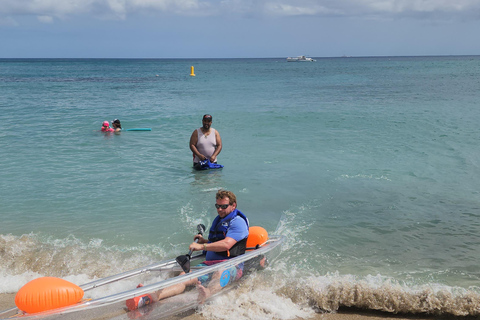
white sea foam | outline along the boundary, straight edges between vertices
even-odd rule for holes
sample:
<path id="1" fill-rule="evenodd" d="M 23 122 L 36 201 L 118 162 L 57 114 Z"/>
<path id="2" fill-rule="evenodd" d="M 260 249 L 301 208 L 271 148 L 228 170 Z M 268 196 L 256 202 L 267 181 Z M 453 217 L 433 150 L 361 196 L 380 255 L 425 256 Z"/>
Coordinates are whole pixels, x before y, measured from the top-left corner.
<path id="1" fill-rule="evenodd" d="M 480 315 L 480 288 L 474 287 L 467 289 L 432 283 L 426 284 L 405 283 L 382 275 L 359 276 L 350 274 L 342 274 L 338 272 L 322 274 L 321 270 L 306 271 L 302 264 L 292 264 L 290 260 L 284 257 L 284 250 L 279 259 L 270 261 L 268 269 L 244 276 L 235 290 L 231 290 L 214 298 L 198 311 L 208 318 L 224 319 L 225 314 L 235 314 L 237 319 L 290 319 L 311 317 L 315 311 L 333 312 L 342 307 L 352 307 L 396 313 L 412 313 L 466 315 L 475 316 Z M 8 235 L 0 236 L 1 250 L 0 271 L 0 293 L 12 293 L 18 291 L 25 283 L 41 276 L 57 276 L 79 285 L 89 282 L 95 279 L 149 264 L 153 261 L 153 254 L 149 258 L 144 255 L 149 252 L 135 248 L 107 248 L 98 246 L 99 240 L 93 241 L 94 245 L 87 245 L 71 237 L 67 239 L 42 242 L 35 234 L 19 237 Z M 118 292 L 135 288 L 138 283 L 143 281 L 142 277 L 111 284 L 97 291 L 92 298 L 108 293 Z M 299 242 L 293 238 L 291 242 L 295 245 Z M 149 282 L 162 280 L 149 278 Z"/>
<path id="2" fill-rule="evenodd" d="M 118 273 L 161 260 L 157 257 L 165 254 L 159 254 L 162 250 L 158 247 L 153 248 L 152 246 L 110 247 L 99 246 L 99 239 L 95 239 L 88 244 L 84 243 L 72 236 L 65 239 L 42 239 L 33 233 L 19 237 L 11 235 L 0 235 L 0 293 L 14 293 L 22 286 L 29 281 L 42 276 L 49 276 L 60 277 L 79 285 L 95 279 Z"/>
<path id="3" fill-rule="evenodd" d="M 410 287 L 394 280 L 380 275 L 358 278 L 352 275 L 329 274 L 324 276 L 290 277 L 283 274 L 274 274 L 267 272 L 249 276 L 237 289 L 215 298 L 200 310 L 200 313 L 208 318 L 225 319 L 226 315 L 234 314 L 239 319 L 286 319 L 309 318 L 316 312 L 335 312 L 341 307 L 354 307 L 369 310 L 374 310 L 392 313 L 445 315 L 466 316 L 478 316 L 480 312 L 480 292 L 476 291 L 450 287 L 443 285 L 427 285 Z"/>
<path id="4" fill-rule="evenodd" d="M 291 298 L 277 293 L 278 289 L 275 286 L 276 282 L 267 282 L 263 277 L 256 275 L 252 275 L 236 289 L 215 298 L 199 311 L 202 315 L 208 318 L 221 319 L 230 319 L 233 313 L 236 319 L 244 320 L 253 319 L 281 319 L 288 320 L 288 319 L 309 318 L 315 313 L 309 306 L 301 303 L 294 303 Z"/>
<path id="5" fill-rule="evenodd" d="M 342 174 L 338 179 L 365 179 L 382 180 L 391 181 L 391 179 L 384 175 L 363 174 L 350 175 L 348 174 Z"/>

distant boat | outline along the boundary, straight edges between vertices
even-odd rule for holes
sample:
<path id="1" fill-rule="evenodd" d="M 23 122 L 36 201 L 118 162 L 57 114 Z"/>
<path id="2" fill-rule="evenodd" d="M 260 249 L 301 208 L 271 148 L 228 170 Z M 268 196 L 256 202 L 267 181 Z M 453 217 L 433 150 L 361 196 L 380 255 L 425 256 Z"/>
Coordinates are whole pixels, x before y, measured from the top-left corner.
<path id="1" fill-rule="evenodd" d="M 317 60 L 301 55 L 303 56 L 293 57 L 289 57 L 287 58 L 287 62 L 314 62 Z"/>

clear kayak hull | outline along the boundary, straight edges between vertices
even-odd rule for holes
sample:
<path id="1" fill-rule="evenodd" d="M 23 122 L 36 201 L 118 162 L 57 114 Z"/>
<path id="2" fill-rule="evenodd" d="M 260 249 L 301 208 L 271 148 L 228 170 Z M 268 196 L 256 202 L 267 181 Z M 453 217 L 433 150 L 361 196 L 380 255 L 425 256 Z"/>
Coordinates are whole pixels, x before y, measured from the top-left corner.
<path id="1" fill-rule="evenodd" d="M 174 296 L 131 311 L 126 308 L 126 300 L 161 290 L 166 290 L 189 280 L 205 277 L 211 278 L 211 282 L 218 281 L 221 288 L 215 295 L 223 293 L 234 287 L 235 279 L 229 279 L 229 270 L 243 266 L 243 277 L 248 276 L 248 273 L 265 267 L 264 262 L 273 263 L 280 252 L 281 246 L 285 240 L 285 236 L 270 236 L 268 242 L 260 248 L 249 251 L 242 255 L 210 266 L 197 267 L 196 265 L 204 261 L 204 255 L 200 254 L 191 257 L 191 273 L 180 275 L 181 269 L 175 259 L 168 260 L 90 282 L 80 286 L 85 292 L 84 298 L 81 302 L 65 307 L 32 314 L 20 314 L 18 309 L 14 308 L 0 312 L 0 319 L 63 319 L 134 319 L 138 318 L 145 319 L 158 319 L 174 315 L 193 308 L 203 302 L 201 292 L 194 286 L 180 294 Z M 145 283 L 143 287 L 122 291 L 122 284 L 127 287 L 140 282 Z"/>

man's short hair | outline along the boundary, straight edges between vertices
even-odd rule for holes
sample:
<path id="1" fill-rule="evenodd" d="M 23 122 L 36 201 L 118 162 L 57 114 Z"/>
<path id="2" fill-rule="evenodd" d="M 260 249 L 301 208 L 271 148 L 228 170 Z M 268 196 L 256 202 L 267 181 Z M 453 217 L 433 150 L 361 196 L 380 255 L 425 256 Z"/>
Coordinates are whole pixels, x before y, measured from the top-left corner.
<path id="1" fill-rule="evenodd" d="M 220 200 L 225 198 L 229 198 L 229 204 L 232 205 L 237 203 L 236 197 L 234 193 L 230 191 L 220 189 L 217 193 L 216 195 L 216 199 Z"/>

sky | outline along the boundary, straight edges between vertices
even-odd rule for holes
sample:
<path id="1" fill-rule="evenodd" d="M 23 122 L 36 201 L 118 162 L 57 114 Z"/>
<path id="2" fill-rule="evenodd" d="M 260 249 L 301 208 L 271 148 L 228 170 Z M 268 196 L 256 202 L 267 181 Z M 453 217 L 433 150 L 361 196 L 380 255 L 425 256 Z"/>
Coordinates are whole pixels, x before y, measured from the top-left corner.
<path id="1" fill-rule="evenodd" d="M 0 58 L 261 58 L 305 55 L 314 57 L 365 56 L 480 55 L 480 0 L 0 0 Z"/>

